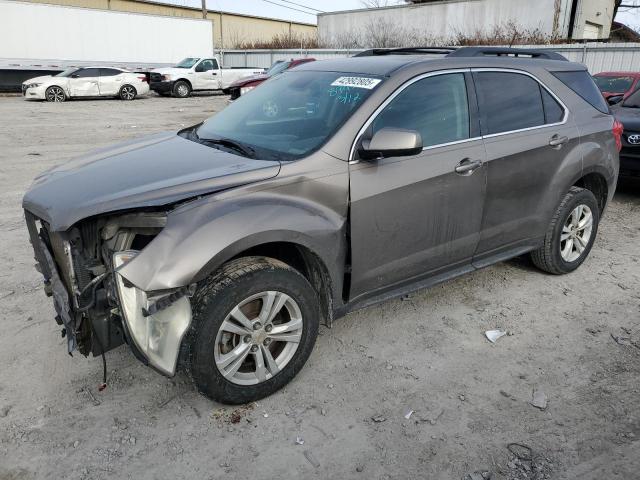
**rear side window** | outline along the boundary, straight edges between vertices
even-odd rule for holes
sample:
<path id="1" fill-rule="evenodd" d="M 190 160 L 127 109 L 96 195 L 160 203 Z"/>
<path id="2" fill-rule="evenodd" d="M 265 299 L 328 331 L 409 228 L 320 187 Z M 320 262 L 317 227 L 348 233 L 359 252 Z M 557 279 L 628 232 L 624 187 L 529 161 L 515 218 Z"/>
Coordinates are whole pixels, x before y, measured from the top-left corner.
<path id="1" fill-rule="evenodd" d="M 540 87 L 542 95 L 544 109 L 545 115 L 545 120 L 547 124 L 559 123 L 562 122 L 565 113 L 563 108 L 551 94 L 544 88 Z"/>
<path id="2" fill-rule="evenodd" d="M 102 68 L 104 69 L 100 69 L 100 76 L 104 77 L 109 76 L 114 76 L 118 75 L 122 73 L 122 71 L 116 69 Z"/>
<path id="3" fill-rule="evenodd" d="M 377 117 L 373 123 L 372 134 L 385 127 L 390 127 L 416 130 L 421 134 L 424 147 L 433 146 L 470 138 L 470 121 L 465 76 L 457 73 L 432 76 L 417 81 L 406 88 L 395 97 Z"/>
<path id="4" fill-rule="evenodd" d="M 557 78 L 595 108 L 604 113 L 609 113 L 609 107 L 600 91 L 587 71 L 568 71 L 566 72 L 550 72 Z"/>
<path id="5" fill-rule="evenodd" d="M 539 83 L 531 77 L 522 74 L 506 72 L 475 72 L 474 75 L 480 111 L 481 124 L 484 135 L 488 135 L 524 129 L 545 124 L 545 113 Z"/>

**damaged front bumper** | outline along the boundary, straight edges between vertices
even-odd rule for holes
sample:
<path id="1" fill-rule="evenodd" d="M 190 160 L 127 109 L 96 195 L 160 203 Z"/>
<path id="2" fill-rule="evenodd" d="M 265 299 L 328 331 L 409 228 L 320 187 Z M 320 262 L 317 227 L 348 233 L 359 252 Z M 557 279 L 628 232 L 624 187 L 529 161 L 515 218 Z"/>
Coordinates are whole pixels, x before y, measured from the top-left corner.
<path id="1" fill-rule="evenodd" d="M 150 365 L 165 375 L 171 376 L 175 374 L 178 357 L 182 340 L 192 322 L 192 311 L 189 296 L 193 293 L 192 289 L 184 288 L 158 294 L 151 294 L 139 289 L 125 278 L 119 271 L 121 267 L 136 256 L 139 252 L 130 250 L 117 252 L 113 256 L 113 262 L 115 273 L 115 280 L 121 313 L 128 333 L 138 352 L 144 356 Z"/>

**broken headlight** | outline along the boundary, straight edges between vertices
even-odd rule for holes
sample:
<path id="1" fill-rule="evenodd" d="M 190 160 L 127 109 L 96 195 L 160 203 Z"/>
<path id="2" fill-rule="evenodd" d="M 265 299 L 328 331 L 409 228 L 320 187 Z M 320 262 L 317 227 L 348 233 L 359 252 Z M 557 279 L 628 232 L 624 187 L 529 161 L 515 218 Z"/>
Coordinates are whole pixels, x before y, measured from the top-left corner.
<path id="1" fill-rule="evenodd" d="M 174 375 L 181 341 L 191 322 L 191 306 L 186 289 L 169 292 L 164 292 L 160 295 L 154 295 L 139 289 L 126 280 L 118 271 L 120 267 L 134 258 L 140 252 L 132 250 L 128 250 L 114 253 L 113 260 L 118 296 L 119 296 L 121 312 L 131 337 L 139 351 L 148 359 L 149 363 L 163 373 L 170 376 Z"/>

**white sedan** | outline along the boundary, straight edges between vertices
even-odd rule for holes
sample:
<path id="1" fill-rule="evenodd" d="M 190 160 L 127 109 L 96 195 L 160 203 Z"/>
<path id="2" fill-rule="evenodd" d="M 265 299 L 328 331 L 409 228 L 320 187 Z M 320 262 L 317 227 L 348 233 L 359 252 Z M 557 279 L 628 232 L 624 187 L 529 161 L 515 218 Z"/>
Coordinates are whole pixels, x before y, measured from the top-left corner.
<path id="1" fill-rule="evenodd" d="M 54 76 L 50 75 L 32 78 L 22 83 L 23 96 L 28 99 L 46 100 L 50 102 L 62 102 L 68 99 L 78 97 L 115 97 L 124 100 L 133 100 L 138 95 L 146 95 L 149 91 L 149 86 L 146 75 L 129 72 L 116 68 L 90 67 L 68 69 Z"/>

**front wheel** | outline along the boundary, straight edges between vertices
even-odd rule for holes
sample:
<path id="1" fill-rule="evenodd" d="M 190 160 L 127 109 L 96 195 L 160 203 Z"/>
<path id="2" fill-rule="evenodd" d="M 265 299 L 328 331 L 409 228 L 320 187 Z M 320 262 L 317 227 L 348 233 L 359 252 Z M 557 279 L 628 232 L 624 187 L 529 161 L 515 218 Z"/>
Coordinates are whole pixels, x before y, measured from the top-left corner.
<path id="1" fill-rule="evenodd" d="M 272 394 L 291 381 L 304 365 L 312 350 L 318 333 L 319 319 L 318 297 L 306 278 L 293 268 L 277 260 L 264 257 L 246 257 L 229 262 L 199 287 L 193 299 L 193 324 L 186 340 L 191 373 L 199 390 L 212 399 L 226 404 L 239 404 L 254 401 Z"/>
<path id="2" fill-rule="evenodd" d="M 591 191 L 577 187 L 572 187 L 563 199 L 550 224 L 546 234 L 543 246 L 531 254 L 532 261 L 540 269 L 553 274 L 563 274 L 571 272 L 578 268 L 588 256 L 596 237 L 600 216 L 600 212 L 596 198 Z"/>
<path id="3" fill-rule="evenodd" d="M 130 85 L 123 85 L 120 90 L 119 95 L 119 99 L 127 101 L 131 101 L 135 99 L 137 94 L 136 88 Z"/>
<path id="4" fill-rule="evenodd" d="M 63 102 L 67 100 L 66 94 L 62 88 L 58 86 L 52 86 L 47 89 L 45 93 L 45 97 L 48 102 Z"/>

